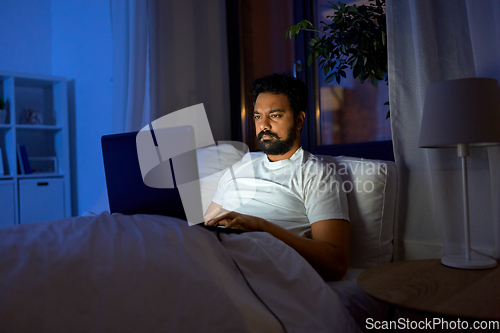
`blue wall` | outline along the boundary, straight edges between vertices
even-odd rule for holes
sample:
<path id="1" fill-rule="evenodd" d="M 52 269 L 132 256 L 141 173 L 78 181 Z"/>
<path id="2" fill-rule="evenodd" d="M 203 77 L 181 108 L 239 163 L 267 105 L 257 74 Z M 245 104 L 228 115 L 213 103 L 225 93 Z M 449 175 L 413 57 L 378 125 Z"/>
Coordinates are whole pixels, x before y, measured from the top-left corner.
<path id="1" fill-rule="evenodd" d="M 74 130 L 72 134 L 76 139 L 76 173 L 76 188 L 77 192 L 75 197 L 78 202 L 78 215 L 88 211 L 93 211 L 97 213 L 107 208 L 107 196 L 105 192 L 105 181 L 100 142 L 101 135 L 112 133 L 112 47 L 110 13 L 110 6 L 108 1 L 96 0 L 52 0 L 52 67 L 54 75 L 65 76 L 74 80 L 75 106 L 74 113 Z"/>
<path id="2" fill-rule="evenodd" d="M 52 32 L 51 21 L 51 0 L 2 0 L 0 3 L 0 11 L 1 15 L 0 24 L 0 41 L 1 45 L 0 58 L 0 69 L 7 71 L 25 72 L 29 73 L 50 75 L 52 72 L 52 40 L 51 36 Z"/>
<path id="3" fill-rule="evenodd" d="M 99 212 L 107 208 L 107 200 L 99 137 L 112 132 L 112 48 L 109 1 L 91 0 L 2 0 L 0 4 L 0 37 L 2 48 L 0 54 L 0 70 L 36 74 L 53 75 L 66 77 L 69 81 L 70 121 L 70 129 L 73 141 L 72 147 L 73 197 L 73 215 L 80 214 L 89 210 Z"/>

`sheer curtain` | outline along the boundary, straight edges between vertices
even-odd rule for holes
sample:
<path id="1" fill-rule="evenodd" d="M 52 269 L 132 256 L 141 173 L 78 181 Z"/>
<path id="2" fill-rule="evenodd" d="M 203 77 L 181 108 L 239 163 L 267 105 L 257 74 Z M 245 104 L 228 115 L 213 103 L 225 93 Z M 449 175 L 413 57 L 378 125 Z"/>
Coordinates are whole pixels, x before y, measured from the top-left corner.
<path id="1" fill-rule="evenodd" d="M 218 140 L 229 140 L 231 135 L 230 130 L 228 70 L 225 5 L 225 0 L 202 1 L 192 0 L 111 0 L 111 17 L 113 40 L 113 81 L 114 93 L 113 98 L 114 130 L 118 132 L 137 130 L 146 124 L 164 115 L 195 104 L 204 103 L 207 114 L 214 136 Z"/>
<path id="2" fill-rule="evenodd" d="M 113 133 L 119 133 L 140 130 L 145 124 L 149 123 L 151 118 L 150 111 L 148 49 L 148 12 L 147 1 L 141 0 L 110 0 L 111 26 L 113 48 Z M 92 208 L 88 211 L 83 213 L 85 215 L 109 210 L 108 196 L 106 187 L 104 184 L 101 194 Z"/>
<path id="3" fill-rule="evenodd" d="M 495 0 L 474 1 L 458 0 L 387 0 L 387 11 L 389 66 L 389 90 L 394 151 L 399 174 L 399 200 L 397 214 L 397 259 L 440 257 L 443 253 L 450 254 L 463 253 L 464 236 L 463 231 L 461 166 L 455 149 L 418 149 L 419 132 L 426 87 L 430 84 L 445 80 L 469 77 L 489 77 L 500 80 L 500 3 Z M 488 148 L 471 148 L 471 155 L 468 161 L 472 249 L 499 258 L 500 227 L 500 151 L 498 147 Z"/>
<path id="4" fill-rule="evenodd" d="M 113 133 L 137 131 L 150 122 L 164 115 L 203 102 L 215 141 L 231 139 L 229 100 L 229 88 L 225 7 L 225 0 L 200 1 L 196 0 L 110 0 L 113 47 Z M 109 209 L 106 188 L 104 187 L 100 198 L 91 210 L 96 213 Z"/>
<path id="5" fill-rule="evenodd" d="M 230 140 L 231 136 L 229 101 L 229 82 L 226 25 L 225 0 L 171 0 L 167 1 L 157 0 L 148 0 L 150 22 L 149 31 L 150 35 L 151 101 L 152 119 L 200 103 L 204 104 L 213 135 L 216 140 Z"/>
<path id="6" fill-rule="evenodd" d="M 149 122 L 149 82 L 148 77 L 149 71 L 148 60 L 148 2 L 141 0 L 111 0 L 111 16 L 113 47 L 113 129 L 115 133 L 132 131 L 136 131 Z"/>

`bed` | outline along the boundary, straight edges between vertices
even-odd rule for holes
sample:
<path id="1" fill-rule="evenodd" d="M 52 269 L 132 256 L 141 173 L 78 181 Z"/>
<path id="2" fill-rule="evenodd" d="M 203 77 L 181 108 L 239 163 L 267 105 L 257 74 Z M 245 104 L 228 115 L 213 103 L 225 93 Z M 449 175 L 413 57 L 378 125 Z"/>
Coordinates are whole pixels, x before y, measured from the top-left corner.
<path id="1" fill-rule="evenodd" d="M 383 319 L 387 310 L 385 306 L 370 297 L 357 286 L 356 278 L 364 269 L 392 261 L 393 229 L 397 177 L 394 162 L 343 157 L 319 156 L 336 166 L 345 183 L 355 186 L 348 194 L 352 233 L 350 267 L 343 281 L 325 283 L 303 258 L 288 246 L 266 233 L 256 232 L 237 234 L 216 233 L 199 226 L 189 226 L 187 222 L 176 217 L 147 214 L 122 215 L 104 212 L 98 215 L 73 217 L 55 221 L 18 225 L 0 229 L 0 329 L 7 332 L 295 332 L 349 332 L 364 331 L 366 318 Z M 203 206 L 208 204 L 220 173 L 205 169 L 207 176 L 199 175 L 205 182 L 202 191 Z M 209 166 L 213 147 L 196 150 L 199 165 Z M 230 145 L 222 149 L 234 149 Z M 259 153 L 252 153 L 254 159 Z"/>

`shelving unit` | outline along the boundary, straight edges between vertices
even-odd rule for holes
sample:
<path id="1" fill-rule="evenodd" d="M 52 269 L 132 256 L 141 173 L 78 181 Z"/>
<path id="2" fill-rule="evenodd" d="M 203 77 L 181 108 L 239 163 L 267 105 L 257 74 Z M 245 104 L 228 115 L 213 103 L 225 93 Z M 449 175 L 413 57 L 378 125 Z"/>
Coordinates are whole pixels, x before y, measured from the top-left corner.
<path id="1" fill-rule="evenodd" d="M 6 102 L 7 116 L 5 124 L 0 124 L 0 145 L 4 174 L 0 174 L 0 227 L 21 223 L 37 222 L 67 217 L 71 215 L 69 152 L 69 140 L 67 114 L 67 83 L 64 77 L 33 75 L 0 71 L 0 94 Z M 42 160 L 54 164 L 53 168 L 40 167 L 30 174 L 21 174 L 18 165 L 18 145 L 24 145 L 31 163 Z M 27 117 L 28 109 L 34 110 L 38 117 Z"/>

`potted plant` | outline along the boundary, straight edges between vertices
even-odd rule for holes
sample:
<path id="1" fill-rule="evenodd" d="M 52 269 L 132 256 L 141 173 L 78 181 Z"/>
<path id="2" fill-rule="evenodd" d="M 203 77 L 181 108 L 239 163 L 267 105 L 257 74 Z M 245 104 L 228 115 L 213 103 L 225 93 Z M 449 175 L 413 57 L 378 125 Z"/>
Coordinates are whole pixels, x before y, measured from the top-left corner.
<path id="1" fill-rule="evenodd" d="M 308 43 L 308 47 L 312 51 L 308 58 L 308 64 L 312 65 L 315 56 L 319 62 L 319 66 L 326 76 L 325 82 L 329 83 L 334 80 L 338 83 L 347 76 L 346 69 L 350 69 L 354 78 L 358 78 L 362 84 L 367 79 L 377 88 L 379 79 L 387 81 L 388 64 L 387 59 L 385 0 L 370 0 L 370 5 L 347 5 L 340 2 L 336 4 L 330 3 L 335 13 L 327 17 L 331 22 L 321 21 L 318 29 L 308 20 L 303 20 L 295 25 L 290 26 L 287 30 L 286 36 L 291 39 L 302 30 L 311 31 L 319 34 L 315 37 L 311 38 Z"/>
<path id="2" fill-rule="evenodd" d="M 1 95 L 0 98 L 0 124 L 4 124 L 6 120 L 7 111 L 5 106 L 6 104 L 3 97 Z"/>

